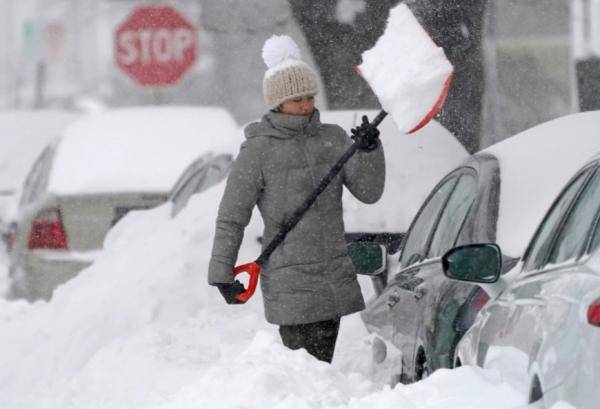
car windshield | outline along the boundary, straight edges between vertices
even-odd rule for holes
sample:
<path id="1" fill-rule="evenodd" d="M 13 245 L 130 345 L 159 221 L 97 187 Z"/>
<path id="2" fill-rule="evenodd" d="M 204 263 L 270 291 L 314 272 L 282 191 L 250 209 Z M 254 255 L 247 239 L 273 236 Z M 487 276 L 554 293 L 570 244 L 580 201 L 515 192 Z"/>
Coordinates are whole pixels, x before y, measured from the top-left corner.
<path id="1" fill-rule="evenodd" d="M 413 225 L 406 240 L 406 243 L 402 252 L 401 263 L 403 267 L 410 265 L 423 259 L 425 255 L 429 238 L 438 218 L 438 214 L 444 205 L 448 196 L 457 182 L 457 178 L 454 177 L 444 182 L 430 197 L 427 203 L 425 204 Z"/>

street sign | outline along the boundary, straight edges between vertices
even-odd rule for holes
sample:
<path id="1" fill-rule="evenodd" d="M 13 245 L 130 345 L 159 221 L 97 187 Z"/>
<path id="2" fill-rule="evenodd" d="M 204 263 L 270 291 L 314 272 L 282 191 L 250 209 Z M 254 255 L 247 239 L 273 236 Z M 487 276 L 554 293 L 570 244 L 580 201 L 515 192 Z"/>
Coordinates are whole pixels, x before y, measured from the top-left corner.
<path id="1" fill-rule="evenodd" d="M 176 84 L 194 63 L 197 57 L 197 41 L 196 28 L 190 23 L 173 7 L 161 5 L 162 6 L 142 6 L 135 9 L 118 27 L 115 33 L 114 41 L 115 57 L 117 65 L 138 84 L 144 86 L 167 86 Z"/>

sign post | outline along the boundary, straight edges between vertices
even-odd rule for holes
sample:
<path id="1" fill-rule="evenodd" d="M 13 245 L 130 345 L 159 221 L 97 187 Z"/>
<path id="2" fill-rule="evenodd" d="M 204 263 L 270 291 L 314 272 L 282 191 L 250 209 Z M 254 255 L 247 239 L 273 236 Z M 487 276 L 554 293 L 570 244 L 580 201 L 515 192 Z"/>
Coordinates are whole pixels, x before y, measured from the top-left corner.
<path id="1" fill-rule="evenodd" d="M 115 33 L 114 40 L 115 60 L 120 69 L 135 81 L 138 85 L 146 87 L 162 87 L 175 85 L 195 62 L 197 57 L 197 36 L 195 26 L 188 22 L 173 6 L 142 6 L 135 9 L 118 27 Z"/>

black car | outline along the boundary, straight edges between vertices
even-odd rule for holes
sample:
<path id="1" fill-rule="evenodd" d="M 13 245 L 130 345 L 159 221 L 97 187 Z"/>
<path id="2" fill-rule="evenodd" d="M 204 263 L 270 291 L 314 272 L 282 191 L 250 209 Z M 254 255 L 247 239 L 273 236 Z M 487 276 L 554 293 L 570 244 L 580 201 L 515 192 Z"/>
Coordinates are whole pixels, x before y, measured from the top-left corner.
<path id="1" fill-rule="evenodd" d="M 400 252 L 387 264 L 400 266 L 389 271 L 387 276 L 374 277 L 376 297 L 369 301 L 362 317 L 368 328 L 402 351 L 402 367 L 396 369 L 395 377 L 403 382 L 417 381 L 438 368 L 451 367 L 457 343 L 472 323 L 476 312 L 483 307 L 487 299 L 473 284 L 448 280 L 443 273 L 441 258 L 451 247 L 474 243 L 503 243 L 504 253 L 502 271 L 507 271 L 515 265 L 545 211 L 559 191 L 560 187 L 577 168 L 588 159 L 587 155 L 600 147 L 600 139 L 596 134 L 600 120 L 600 111 L 567 116 L 535 127 L 468 158 L 458 167 L 441 180 L 429 195 L 413 220 Z M 547 152 L 560 152 L 563 164 L 557 167 L 557 158 Z M 531 149 L 541 145 L 545 149 Z M 518 235 L 507 233 L 518 230 Z"/>

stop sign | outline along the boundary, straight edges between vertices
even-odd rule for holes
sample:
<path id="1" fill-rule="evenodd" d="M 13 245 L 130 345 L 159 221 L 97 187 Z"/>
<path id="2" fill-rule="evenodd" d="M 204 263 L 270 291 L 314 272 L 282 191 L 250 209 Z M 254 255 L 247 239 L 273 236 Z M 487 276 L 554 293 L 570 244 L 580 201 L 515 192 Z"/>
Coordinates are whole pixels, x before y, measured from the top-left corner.
<path id="1" fill-rule="evenodd" d="M 191 24 L 172 6 L 144 6 L 136 8 L 115 31 L 115 57 L 118 66 L 139 84 L 145 86 L 165 86 L 175 84 L 193 64 L 196 59 L 197 39 L 195 27 Z"/>

